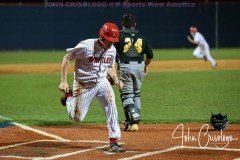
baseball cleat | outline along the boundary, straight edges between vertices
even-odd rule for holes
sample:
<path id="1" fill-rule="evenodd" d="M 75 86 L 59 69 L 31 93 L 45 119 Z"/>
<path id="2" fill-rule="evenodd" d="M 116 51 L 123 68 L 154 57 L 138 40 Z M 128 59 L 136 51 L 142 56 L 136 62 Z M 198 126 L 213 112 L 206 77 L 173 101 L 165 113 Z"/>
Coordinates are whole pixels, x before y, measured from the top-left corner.
<path id="1" fill-rule="evenodd" d="M 216 62 L 212 67 L 212 69 L 214 69 L 218 66 Z"/>
<path id="2" fill-rule="evenodd" d="M 205 62 L 207 62 L 207 58 L 204 54 L 203 58 Z"/>
<path id="3" fill-rule="evenodd" d="M 129 125 L 131 124 L 129 122 L 125 120 L 123 123 L 125 127 L 124 130 L 124 131 L 128 131 L 135 132 L 139 131 L 138 124 Z"/>
<path id="4" fill-rule="evenodd" d="M 138 125 L 139 124 L 134 124 L 129 126 L 129 130 L 132 132 L 137 132 L 139 130 Z"/>
<path id="5" fill-rule="evenodd" d="M 66 106 L 67 97 L 68 98 L 73 96 L 72 90 L 70 88 L 68 92 L 64 92 L 63 96 L 61 98 L 61 104 L 64 106 Z"/>
<path id="6" fill-rule="evenodd" d="M 114 144 L 110 144 L 110 151 L 109 149 L 110 152 L 121 153 L 125 152 L 125 150 L 117 143 L 112 143 Z"/>

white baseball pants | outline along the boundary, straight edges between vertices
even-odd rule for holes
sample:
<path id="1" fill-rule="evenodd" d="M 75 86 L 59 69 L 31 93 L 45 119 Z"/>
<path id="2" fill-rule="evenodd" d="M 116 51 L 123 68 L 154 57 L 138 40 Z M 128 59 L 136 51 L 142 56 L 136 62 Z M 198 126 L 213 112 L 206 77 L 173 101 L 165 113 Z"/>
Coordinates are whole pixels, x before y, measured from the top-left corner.
<path id="1" fill-rule="evenodd" d="M 118 119 L 118 112 L 116 107 L 115 96 L 111 85 L 108 80 L 105 78 L 94 87 L 89 89 L 84 89 L 78 82 L 74 80 L 73 85 L 73 92 L 74 96 L 69 98 L 68 99 L 66 103 L 68 112 L 70 118 L 74 119 L 75 115 L 75 110 L 77 106 L 80 111 L 79 120 L 82 121 L 85 117 L 90 107 L 91 102 L 93 101 L 94 97 L 96 97 L 100 103 L 105 113 L 107 120 L 107 124 L 109 132 L 109 138 L 115 138 L 120 139 L 121 135 Z"/>

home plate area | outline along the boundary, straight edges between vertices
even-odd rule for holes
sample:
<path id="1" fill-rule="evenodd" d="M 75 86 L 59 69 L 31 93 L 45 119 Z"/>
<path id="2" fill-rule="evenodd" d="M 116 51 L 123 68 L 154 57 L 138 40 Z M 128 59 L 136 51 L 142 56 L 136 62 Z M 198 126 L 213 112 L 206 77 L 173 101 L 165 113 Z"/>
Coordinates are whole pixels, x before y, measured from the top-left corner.
<path id="1" fill-rule="evenodd" d="M 99 154 L 100 156 L 109 155 L 108 158 L 114 158 L 110 156 L 115 154 L 115 158 L 119 157 L 120 159 L 121 155 L 119 154 L 123 154 L 131 156 L 132 154 L 136 152 L 137 151 L 128 151 L 124 153 L 117 153 L 120 155 L 116 157 L 115 153 L 110 152 L 108 148 L 109 148 L 109 146 L 108 142 L 93 140 L 76 140 L 72 141 L 52 140 L 35 140 L 37 141 L 32 141 L 14 144 L 6 146 L 1 146 L 0 151 L 1 155 L 0 158 L 7 159 L 37 159 L 42 160 L 47 159 L 45 160 L 54 159 L 79 159 L 77 158 L 84 159 L 98 159 L 95 155 Z M 106 158 L 101 157 L 104 159 Z"/>
<path id="2" fill-rule="evenodd" d="M 36 140 L 38 141 L 33 141 L 17 144 L 15 144 L 15 146 L 7 148 L 1 151 L 1 157 L 4 158 L 11 158 L 32 159 L 54 159 L 68 157 L 74 155 L 92 151 L 97 150 L 103 151 L 103 149 L 109 147 L 108 143 L 106 142 L 94 141 L 70 141 L 50 140 Z"/>
<path id="3" fill-rule="evenodd" d="M 15 126 L 11 125 L 0 129 L 0 159 L 33 159 L 37 160 L 62 159 L 79 159 L 90 160 L 94 159 L 103 160 L 109 159 L 113 160 L 118 159 L 122 160 L 143 159 L 185 159 L 183 160 L 189 159 L 193 160 L 198 159 L 206 160 L 207 159 L 224 159 L 224 160 L 240 158 L 240 149 L 239 136 L 240 125 L 231 125 L 222 133 L 228 135 L 233 135 L 236 140 L 232 141 L 226 148 L 222 149 L 216 148 L 215 144 L 211 143 L 205 148 L 200 148 L 197 142 L 184 142 L 183 146 L 181 139 L 172 139 L 172 133 L 179 124 L 141 124 L 140 132 L 122 132 L 122 138 L 120 142 L 126 150 L 126 152 L 114 154 L 108 152 L 109 146 L 109 142 L 107 136 L 108 131 L 106 125 L 91 125 L 69 126 L 35 126 L 31 127 L 22 125 L 14 122 Z M 187 135 L 187 128 L 191 128 L 190 133 L 193 136 L 197 136 L 202 125 L 203 124 L 186 124 L 184 131 Z M 219 134 L 219 132 L 209 131 L 209 134 Z M 176 131 L 176 136 L 181 135 L 182 131 Z M 206 139 L 202 139 L 202 144 L 205 144 Z M 222 146 L 226 144 L 218 144 L 218 146 Z"/>

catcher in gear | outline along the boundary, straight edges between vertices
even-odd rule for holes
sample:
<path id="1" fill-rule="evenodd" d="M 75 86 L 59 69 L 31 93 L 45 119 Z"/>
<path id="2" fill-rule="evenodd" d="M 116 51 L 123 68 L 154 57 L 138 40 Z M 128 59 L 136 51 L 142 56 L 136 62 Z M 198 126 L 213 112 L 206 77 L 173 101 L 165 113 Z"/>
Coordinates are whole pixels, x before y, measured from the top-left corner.
<path id="1" fill-rule="evenodd" d="M 125 14 L 122 18 L 122 25 L 123 29 L 120 31 L 119 42 L 115 43 L 115 46 L 117 50 L 118 56 L 117 54 L 118 70 L 120 79 L 123 83 L 123 87 L 121 91 L 121 97 L 125 115 L 126 119 L 124 123 L 125 127 L 125 131 L 139 131 L 138 125 L 141 120 L 141 116 L 140 112 L 141 108 L 140 95 L 141 86 L 144 78 L 148 71 L 148 67 L 153 57 L 153 53 L 151 45 L 147 38 L 137 30 L 135 29 L 136 23 L 135 16 L 131 14 Z"/>
<path id="2" fill-rule="evenodd" d="M 227 115 L 224 115 L 224 117 L 221 113 L 215 114 L 212 113 L 211 117 L 210 122 L 212 126 L 215 130 L 223 130 L 227 128 L 229 124 L 229 121 Z"/>

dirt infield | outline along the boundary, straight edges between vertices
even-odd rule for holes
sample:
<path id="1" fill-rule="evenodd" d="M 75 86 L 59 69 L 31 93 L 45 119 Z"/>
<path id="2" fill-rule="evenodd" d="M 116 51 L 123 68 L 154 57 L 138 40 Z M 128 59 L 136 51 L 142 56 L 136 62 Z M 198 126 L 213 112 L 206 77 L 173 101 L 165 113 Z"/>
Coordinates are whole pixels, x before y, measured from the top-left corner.
<path id="1" fill-rule="evenodd" d="M 207 134 L 203 135 L 207 132 L 207 125 L 203 126 L 203 124 L 184 124 L 184 126 L 179 126 L 179 124 L 152 124 L 146 125 L 141 124 L 139 132 L 132 133 L 130 132 L 122 132 L 122 139 L 121 141 L 127 152 L 109 155 L 104 152 L 108 147 L 107 130 L 106 125 L 62 126 L 32 127 L 61 137 L 63 137 L 68 140 L 58 140 L 42 135 L 36 133 L 32 131 L 27 131 L 16 126 L 12 126 L 5 128 L 1 128 L 0 133 L 0 159 L 81 159 L 88 160 L 96 159 L 100 160 L 113 159 L 120 159 L 124 160 L 137 159 L 171 159 L 178 160 L 182 159 L 197 160 L 207 160 L 205 159 L 217 160 L 221 159 L 226 160 L 240 158 L 240 125 L 231 125 L 221 134 L 221 132 L 209 130 Z M 226 136 L 230 137 L 231 135 L 233 140 L 224 148 L 216 148 L 226 146 Z M 206 147 L 202 147 L 207 144 L 207 139 L 211 139 Z M 214 141 L 208 136 L 215 137 Z M 172 138 L 182 136 L 185 138 Z M 178 127 L 179 127 L 175 133 L 174 130 Z M 202 148 L 198 146 L 200 142 Z M 216 138 L 217 136 L 222 138 Z"/>
<path id="2" fill-rule="evenodd" d="M 74 125 L 68 126 L 33 126 L 32 128 L 15 126 L 5 126 L 0 124 L 0 159 L 36 159 L 40 160 L 49 159 L 59 159 L 63 160 L 72 159 L 79 159 L 90 160 L 94 159 L 103 160 L 113 160 L 118 159 L 122 160 L 139 159 L 145 159 L 149 160 L 156 159 L 187 160 L 204 160 L 208 159 L 215 160 L 227 160 L 240 158 L 240 125 L 231 124 L 226 130 L 221 133 L 220 131 L 206 130 L 209 125 L 199 124 L 186 124 L 182 125 L 178 124 L 141 124 L 139 132 L 132 133 L 130 132 L 122 132 L 122 137 L 121 142 L 127 153 L 112 154 L 108 154 L 104 151 L 109 147 L 107 136 L 108 132 L 106 125 L 82 125 L 78 126 Z M 187 60 L 185 61 L 154 61 L 150 69 L 152 71 L 190 70 L 211 70 L 210 64 L 199 60 Z M 60 73 L 60 64 L 19 64 L 17 65 L 0 65 L 0 74 L 7 74 L 44 73 Z M 240 60 L 218 60 L 218 69 L 240 69 Z M 39 130 L 38 134 L 34 129 Z M 73 65 L 70 69 L 73 70 Z"/>
<path id="3" fill-rule="evenodd" d="M 45 63 L 43 64 L 4 64 L 0 65 L 0 74 L 18 74 L 24 73 L 22 74 L 29 73 L 60 73 L 61 64 L 55 63 Z M 175 60 L 171 61 L 165 60 L 167 61 L 164 60 L 160 61 L 153 61 L 153 62 L 150 66 L 150 71 L 156 71 L 187 70 L 210 70 L 211 68 L 210 64 L 205 62 L 201 60 Z M 217 70 L 228 69 L 232 69 L 232 70 L 236 69 L 240 69 L 240 59 L 230 59 L 226 60 L 218 60 L 218 65 Z M 69 70 L 73 71 L 73 65 L 71 65 Z"/>

